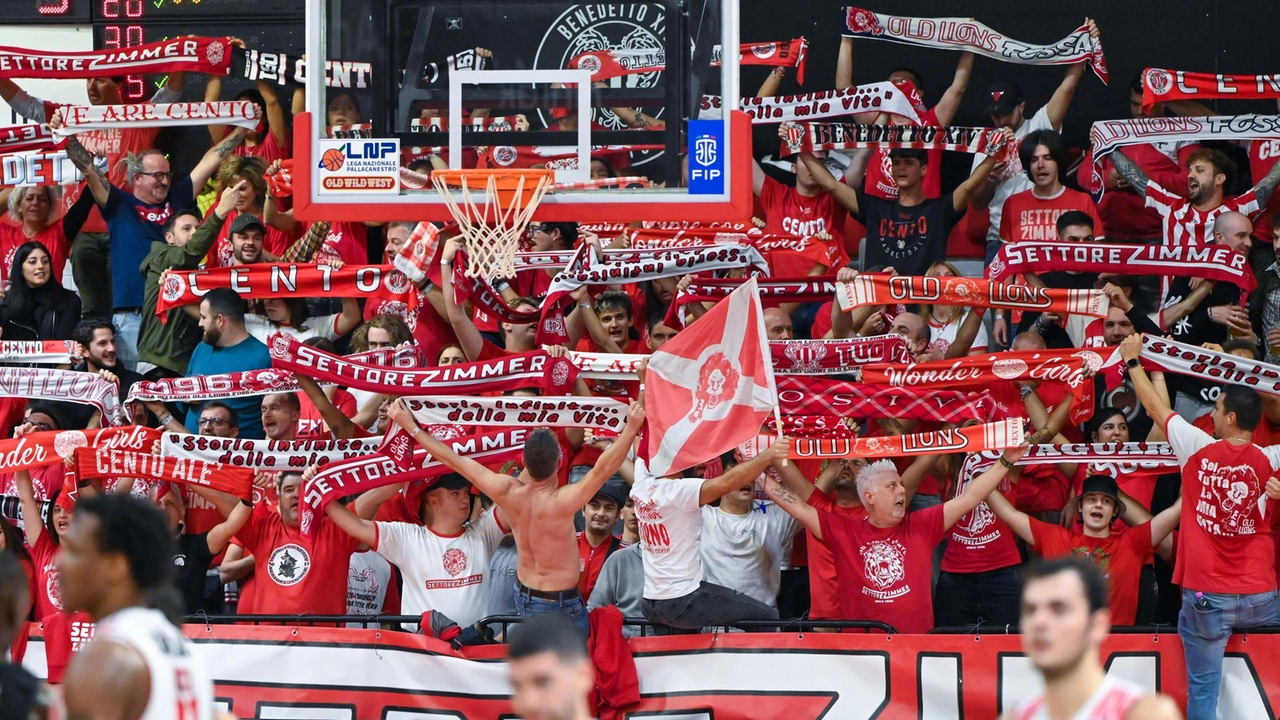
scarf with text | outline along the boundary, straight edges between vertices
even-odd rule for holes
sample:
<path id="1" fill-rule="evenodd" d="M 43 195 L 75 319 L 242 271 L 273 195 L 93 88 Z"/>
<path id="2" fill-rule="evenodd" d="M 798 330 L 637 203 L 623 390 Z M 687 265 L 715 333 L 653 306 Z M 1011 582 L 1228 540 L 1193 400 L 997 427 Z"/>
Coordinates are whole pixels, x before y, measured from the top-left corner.
<path id="1" fill-rule="evenodd" d="M 80 448 L 75 451 L 75 472 L 78 480 L 118 477 L 179 483 L 188 486 L 203 487 L 230 494 L 241 499 L 250 499 L 254 471 L 248 468 L 227 466 L 182 458 L 164 457 L 146 452 L 136 452 Z"/>
<path id="2" fill-rule="evenodd" d="M 1031 242 L 1005 243 L 987 268 L 987 278 L 994 282 L 1007 277 L 1029 272 L 1040 273 L 1058 271 L 1109 273 L 1121 267 L 1126 274 L 1143 275 L 1201 277 L 1216 282 L 1227 282 L 1249 292 L 1256 286 L 1256 280 L 1249 266 L 1247 255 L 1220 244 L 1192 246 L 1136 245 L 1104 243 Z"/>
<path id="3" fill-rule="evenodd" d="M 887 148 L 936 149 L 995 156 L 998 162 L 1016 156 L 1017 144 L 1006 142 L 1002 130 L 989 128 L 898 125 L 868 125 L 849 123 L 800 122 L 789 125 L 781 145 L 779 156 L 786 157 L 797 153 L 824 150 L 844 150 L 866 148 Z"/>
<path id="4" fill-rule="evenodd" d="M 1219 352 L 1161 337 L 1144 335 L 1140 358 L 1142 365 L 1146 368 L 1195 377 L 1212 382 L 1252 388 L 1259 392 L 1280 395 L 1280 366 L 1274 365 L 1224 352 Z M 1124 366 L 1118 347 L 1105 364 L 1110 371 L 1106 375 L 1108 389 L 1113 389 L 1121 384 Z"/>
<path id="5" fill-rule="evenodd" d="M 1017 465 L 1041 465 L 1063 463 L 1089 463 L 1090 474 L 1098 473 L 1116 476 L 1121 474 L 1134 475 L 1160 474 L 1172 471 L 1180 466 L 1170 443 L 1150 442 L 1131 442 L 1121 443 L 1111 442 L 1107 443 L 1080 443 L 1061 445 L 1040 444 L 1031 446 Z"/>
<path id="6" fill-rule="evenodd" d="M 1109 300 L 1103 291 L 1047 288 L 1004 284 L 992 281 L 961 277 L 907 276 L 869 273 L 857 276 L 850 282 L 837 284 L 836 296 L 842 309 L 846 311 L 869 305 L 916 304 L 938 304 L 979 308 L 993 308 L 1062 313 L 1104 318 L 1108 312 Z"/>
<path id="7" fill-rule="evenodd" d="M 230 101 L 156 104 L 150 103 L 92 106 L 64 106 L 59 110 L 64 124 L 53 132 L 59 136 L 74 135 L 85 131 L 133 128 L 190 126 L 197 125 L 231 125 L 253 129 L 257 128 L 260 119 L 258 106 L 250 101 Z"/>
<path id="8" fill-rule="evenodd" d="M 921 123 L 921 117 L 927 110 L 917 88 L 911 82 L 905 82 L 900 86 L 888 81 L 856 86 L 840 90 L 831 90 L 805 94 L 742 98 L 739 103 L 739 109 L 751 116 L 754 124 L 773 124 L 790 121 L 822 119 L 866 112 L 886 113 L 904 118 L 916 124 Z M 718 96 L 702 96 L 699 119 L 719 119 L 722 115 L 722 98 Z"/>
<path id="9" fill-rule="evenodd" d="M 554 358 L 540 350 L 506 356 L 490 360 L 415 370 L 390 369 L 358 362 L 322 351 L 281 333 L 271 335 L 268 343 L 274 367 L 305 374 L 317 380 L 356 389 L 400 396 L 424 396 L 478 394 L 482 392 L 538 388 L 547 396 L 568 394 L 578 373 L 567 358 Z"/>
<path id="10" fill-rule="evenodd" d="M 788 437 L 827 438 L 851 438 L 856 436 L 853 430 L 846 423 L 851 421 L 836 417 L 820 415 L 793 415 L 787 414 L 781 416 L 781 426 L 776 418 L 771 418 L 765 422 L 767 426 Z"/>
<path id="11" fill-rule="evenodd" d="M 279 441 L 263 439 L 225 438 L 178 433 L 164 433 L 161 437 L 161 455 L 229 466 L 240 466 L 259 471 L 277 471 L 291 470 L 301 472 L 310 466 L 365 456 L 377 451 L 383 441 L 382 437 L 355 438 L 342 440 L 313 440 Z"/>
<path id="12" fill-rule="evenodd" d="M 512 168 L 519 169 L 542 168 L 556 170 L 578 170 L 578 150 L 571 146 L 492 146 L 486 152 L 479 154 L 478 168 Z M 590 153 L 592 158 L 617 156 L 637 152 L 663 150 L 665 145 L 652 144 L 639 144 L 592 146 Z"/>
<path id="13" fill-rule="evenodd" d="M 61 140 L 55 136 L 50 128 L 46 125 L 26 124 L 0 127 L 0 154 L 4 154 L 33 151 L 42 151 L 55 149 L 61 145 Z"/>
<path id="14" fill-rule="evenodd" d="M 1091 127 L 1090 136 L 1093 149 L 1092 186 L 1103 188 L 1101 169 L 1103 159 L 1119 147 L 1137 144 L 1211 140 L 1228 141 L 1280 137 L 1280 115 L 1245 114 L 1236 116 L 1158 117 L 1133 118 L 1097 121 Z"/>
<path id="15" fill-rule="evenodd" d="M 402 482 L 432 479 L 455 471 L 451 467 L 433 458 L 429 453 L 419 450 L 412 455 L 412 467 L 407 470 L 388 454 L 380 453 L 325 464 L 302 488 L 300 503 L 300 527 L 303 533 L 309 534 L 316 518 L 328 503 L 335 499 Z M 515 428 L 487 433 L 470 435 L 442 441 L 457 454 L 485 465 L 492 465 L 520 459 L 530 428 Z"/>
<path id="16" fill-rule="evenodd" d="M 1087 60 L 1095 74 L 1106 84 L 1109 79 L 1101 41 L 1091 36 L 1086 24 L 1060 40 L 1048 45 L 1034 45 L 1012 39 L 970 18 L 918 18 L 889 15 L 851 6 L 841 8 L 842 36 L 866 38 L 939 49 L 966 51 L 1010 63 L 1036 65 L 1066 65 Z"/>
<path id="17" fill-rule="evenodd" d="M 803 86 L 805 79 L 805 73 L 807 60 L 808 42 L 806 38 L 800 37 L 787 42 L 766 42 L 739 43 L 739 65 L 758 65 L 795 68 L 797 82 Z M 713 47 L 711 66 L 716 67 L 721 66 L 723 49 L 720 44 Z"/>
<path id="18" fill-rule="evenodd" d="M 121 426 L 95 430 L 79 430 L 32 432 L 17 438 L 0 441 L 0 472 L 13 472 L 19 470 L 27 470 L 63 462 L 72 456 L 78 448 L 88 448 L 96 450 L 116 450 L 140 452 L 149 452 L 154 442 L 160 435 L 159 431 L 139 426 Z"/>
<path id="19" fill-rule="evenodd" d="M 59 186 L 84 182 L 84 176 L 64 149 L 44 152 L 38 151 L 17 153 L 9 155 L 0 155 L 0 167 L 4 170 L 0 185 L 6 187 Z M 94 156 L 93 163 L 105 176 L 108 172 L 108 164 L 106 156 Z"/>
<path id="20" fill-rule="evenodd" d="M 417 297 L 412 284 L 404 274 L 387 265 L 347 265 L 338 270 L 325 265 L 293 263 L 259 263 L 250 265 L 200 270 L 165 271 L 160 283 L 160 294 L 155 312 L 162 320 L 166 319 L 168 310 L 184 305 L 198 303 L 204 294 L 216 288 L 227 287 L 242 295 L 256 299 L 294 297 L 302 298 L 315 297 L 379 299 L 404 302 L 412 313 L 417 308 Z"/>
<path id="21" fill-rule="evenodd" d="M 217 75 L 226 74 L 231 62 L 230 44 L 227 38 L 185 37 L 129 47 L 80 52 L 58 52 L 10 47 L 0 48 L 0 78 L 80 79 L 177 72 L 190 72 Z"/>
<path id="22" fill-rule="evenodd" d="M 448 424 L 568 428 L 592 428 L 620 433 L 626 424 L 628 408 L 627 403 L 604 397 L 478 397 L 454 395 L 450 396 L 406 398 L 405 402 L 420 425 Z"/>
<path id="23" fill-rule="evenodd" d="M 896 436 L 883 436 L 863 438 L 794 438 L 790 457 L 796 459 L 877 458 L 961 452 L 970 453 L 1004 449 L 1021 445 L 1025 442 L 1024 420 L 1010 419 L 981 425 Z M 762 451 L 773 443 L 774 437 L 761 434 L 754 442 L 754 454 Z"/>
<path id="24" fill-rule="evenodd" d="M 74 362 L 78 343 L 68 340 L 59 340 L 55 341 L 0 341 L 0 365 L 17 364 L 62 365 Z"/>
<path id="25" fill-rule="evenodd" d="M 812 236 L 763 233 L 757 229 L 753 232 L 738 232 L 696 229 L 692 230 L 673 230 L 637 229 L 629 232 L 631 247 L 635 249 L 660 249 L 702 247 L 718 244 L 744 244 L 755 248 L 763 254 L 786 252 L 800 255 L 813 264 L 833 268 L 839 260 L 839 251 L 836 243 L 830 240 L 825 241 Z"/>
<path id="26" fill-rule="evenodd" d="M 109 382 L 92 373 L 53 369 L 0 366 L 0 397 L 15 397 L 31 399 L 58 400 L 91 405 L 101 412 L 104 425 L 124 425 L 127 421 L 125 407 L 119 402 L 119 390 L 117 382 Z"/>
<path id="27" fill-rule="evenodd" d="M 757 278 L 759 296 L 763 302 L 789 303 L 824 303 L 831 300 L 837 285 L 834 276 L 808 276 L 788 278 Z M 727 278 L 723 279 L 695 279 L 686 289 L 678 294 L 669 307 L 664 323 L 673 328 L 683 328 L 685 313 L 681 312 L 683 307 L 692 303 L 715 303 L 726 297 L 748 278 Z"/>
<path id="28" fill-rule="evenodd" d="M 601 81 L 626 75 L 650 73 L 665 70 L 666 52 L 662 48 L 644 49 L 630 49 L 616 48 L 582 53 L 570 59 L 567 66 L 571 69 L 582 69 L 591 72 L 593 81 Z M 797 68 L 797 81 L 803 85 L 808 42 L 803 37 L 787 42 L 760 42 L 739 44 L 739 65 L 761 65 Z M 711 66 L 715 67 L 721 64 L 722 46 L 716 45 L 713 49 Z"/>
<path id="29" fill-rule="evenodd" d="M 1148 114 L 1156 104 L 1169 101 L 1190 100 L 1201 102 L 1220 99 L 1245 100 L 1280 99 L 1280 73 L 1259 75 L 1227 74 L 1176 71 L 1159 68 L 1146 68 L 1142 74 L 1142 109 Z"/>
<path id="30" fill-rule="evenodd" d="M 356 123 L 358 124 L 330 125 L 326 127 L 326 137 L 333 139 L 369 139 L 373 138 L 373 127 L 372 123 Z"/>
<path id="31" fill-rule="evenodd" d="M 779 377 L 777 381 L 779 405 L 784 416 L 819 416 L 860 419 L 894 418 L 949 423 L 958 423 L 971 420 L 988 421 L 992 416 L 995 406 L 989 394 L 941 389 L 917 389 L 913 387 L 894 387 L 807 377 Z"/>
<path id="32" fill-rule="evenodd" d="M 299 55 L 292 56 L 282 53 L 243 49 L 236 47 L 232 51 L 234 61 L 231 73 L 251 82 L 259 81 L 298 88 L 306 88 L 307 61 Z M 345 88 L 366 89 L 370 87 L 373 68 L 372 63 L 325 60 L 325 86 L 332 88 Z"/>
<path id="33" fill-rule="evenodd" d="M 502 132 L 513 131 L 518 123 L 520 116 L 493 116 L 467 117 L 463 118 L 460 126 L 463 133 L 479 131 Z M 410 132 L 447 132 L 449 128 L 448 117 L 434 116 L 429 118 L 412 118 L 410 125 Z"/>

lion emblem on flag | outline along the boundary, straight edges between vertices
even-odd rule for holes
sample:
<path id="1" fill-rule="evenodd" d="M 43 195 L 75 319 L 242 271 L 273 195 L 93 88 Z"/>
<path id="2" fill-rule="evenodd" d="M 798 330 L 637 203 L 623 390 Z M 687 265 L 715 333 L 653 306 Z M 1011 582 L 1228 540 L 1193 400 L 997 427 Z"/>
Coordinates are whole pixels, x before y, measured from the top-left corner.
<path id="1" fill-rule="evenodd" d="M 895 540 L 875 540 L 863 546 L 858 550 L 864 559 L 864 571 L 867 581 L 883 590 L 901 582 L 905 577 L 905 548 Z"/>
<path id="2" fill-rule="evenodd" d="M 742 376 L 722 351 L 716 351 L 707 358 L 700 371 L 697 385 L 694 391 L 693 407 L 690 413 L 690 420 L 696 423 L 700 421 L 707 412 L 728 401 L 735 395 Z"/>
<path id="3" fill-rule="evenodd" d="M 874 12 L 860 8 L 850 7 L 847 12 L 846 22 L 847 28 L 853 34 L 867 34 L 875 36 L 883 35 L 885 31 Z"/>

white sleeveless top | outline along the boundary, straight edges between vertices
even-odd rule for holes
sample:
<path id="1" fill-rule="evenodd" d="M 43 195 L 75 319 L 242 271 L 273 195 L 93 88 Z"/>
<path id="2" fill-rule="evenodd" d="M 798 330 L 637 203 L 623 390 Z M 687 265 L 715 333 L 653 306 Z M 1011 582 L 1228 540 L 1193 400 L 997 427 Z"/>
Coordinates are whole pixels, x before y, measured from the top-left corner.
<path id="1" fill-rule="evenodd" d="M 130 607 L 112 614 L 96 624 L 94 642 L 110 641 L 133 649 L 143 657 L 150 675 L 150 692 L 145 710 L 140 720 L 214 720 L 213 684 L 202 662 L 193 655 L 191 645 L 178 628 L 171 624 L 160 611 L 138 607 Z"/>
<path id="2" fill-rule="evenodd" d="M 1143 689 L 1129 682 L 1108 675 L 1090 698 L 1073 717 L 1072 720 L 1126 720 L 1128 713 L 1138 700 L 1147 694 Z M 1011 720 L 1050 720 L 1045 706 L 1043 694 L 1030 700 L 1018 704 L 1010 715 Z"/>

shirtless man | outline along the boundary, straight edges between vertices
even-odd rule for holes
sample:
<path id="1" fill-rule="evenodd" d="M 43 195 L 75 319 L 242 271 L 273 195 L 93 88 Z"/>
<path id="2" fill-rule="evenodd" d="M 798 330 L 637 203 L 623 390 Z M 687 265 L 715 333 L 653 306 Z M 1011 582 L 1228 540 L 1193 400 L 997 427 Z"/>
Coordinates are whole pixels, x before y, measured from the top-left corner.
<path id="1" fill-rule="evenodd" d="M 1181 715 L 1172 700 L 1165 696 L 1144 694 L 1141 688 L 1106 673 L 1100 661 L 1100 646 L 1110 632 L 1110 615 L 1106 582 L 1098 568 L 1083 557 L 1071 556 L 1033 562 L 1024 572 L 1021 618 L 1022 638 L 1026 655 L 1044 676 L 1045 686 L 1043 694 L 1018 704 L 1002 717 L 1006 720 L 1046 720 L 1061 718 L 1088 720 L 1181 720 Z"/>
<path id="2" fill-rule="evenodd" d="M 476 462 L 461 456 L 420 428 L 404 402 L 398 400 L 388 410 L 388 418 L 413 435 L 416 441 L 434 457 L 465 477 L 495 502 L 504 514 L 514 535 L 518 556 L 515 605 L 521 618 L 546 613 L 565 614 L 586 632 L 588 627 L 585 605 L 577 587 L 580 573 L 574 515 L 592 499 L 608 479 L 621 467 L 645 418 L 643 401 L 631 405 L 626 426 L 612 445 L 602 453 L 594 466 L 580 482 L 557 488 L 559 464 L 565 462 L 555 435 L 549 429 L 539 428 L 530 433 L 523 452 L 523 471 L 515 478 L 491 471 Z"/>

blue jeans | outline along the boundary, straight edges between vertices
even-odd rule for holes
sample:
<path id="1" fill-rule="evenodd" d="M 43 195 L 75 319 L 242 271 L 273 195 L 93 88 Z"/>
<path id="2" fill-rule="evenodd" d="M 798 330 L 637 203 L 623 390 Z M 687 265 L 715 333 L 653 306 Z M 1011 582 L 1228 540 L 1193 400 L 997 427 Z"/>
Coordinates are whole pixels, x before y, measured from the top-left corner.
<path id="1" fill-rule="evenodd" d="M 567 617 L 582 630 L 584 638 L 589 634 L 589 624 L 585 605 L 580 595 L 558 600 L 553 600 L 532 596 L 522 589 L 518 581 L 513 588 L 515 599 L 515 605 L 518 616 L 525 619 L 542 614 L 559 614 Z"/>
<path id="2" fill-rule="evenodd" d="M 141 322 L 141 312 L 136 310 L 115 311 L 112 320 L 116 330 L 115 340 L 117 359 L 117 363 L 132 371 L 136 370 L 136 366 L 138 362 L 138 352 L 137 348 Z"/>
<path id="3" fill-rule="evenodd" d="M 1225 647 L 1233 630 L 1280 624 L 1280 599 L 1276 591 L 1247 595 L 1203 593 L 1198 597 L 1195 591 L 1184 589 L 1182 606 L 1178 622 L 1178 632 L 1184 646 L 1188 678 L 1187 720 L 1216 720 Z"/>

